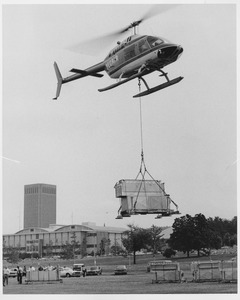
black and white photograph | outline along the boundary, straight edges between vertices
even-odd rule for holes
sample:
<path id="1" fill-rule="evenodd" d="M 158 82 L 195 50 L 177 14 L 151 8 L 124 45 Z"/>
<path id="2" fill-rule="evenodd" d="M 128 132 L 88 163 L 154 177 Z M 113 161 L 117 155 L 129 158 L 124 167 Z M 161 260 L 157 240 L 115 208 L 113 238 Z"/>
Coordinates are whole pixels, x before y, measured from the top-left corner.
<path id="1" fill-rule="evenodd" d="M 1 265 L 3 297 L 24 295 L 69 296 L 77 295 L 86 296 L 123 295 L 127 297 L 145 295 L 154 298 L 162 294 L 170 296 L 189 295 L 200 297 L 207 295 L 238 295 L 237 168 L 239 164 L 237 152 L 238 116 L 237 103 L 238 37 L 239 1 L 110 1 L 13 1 L 1 0 L 2 28 L 2 102 L 1 192 L 2 196 L 1 210 L 2 254 Z"/>

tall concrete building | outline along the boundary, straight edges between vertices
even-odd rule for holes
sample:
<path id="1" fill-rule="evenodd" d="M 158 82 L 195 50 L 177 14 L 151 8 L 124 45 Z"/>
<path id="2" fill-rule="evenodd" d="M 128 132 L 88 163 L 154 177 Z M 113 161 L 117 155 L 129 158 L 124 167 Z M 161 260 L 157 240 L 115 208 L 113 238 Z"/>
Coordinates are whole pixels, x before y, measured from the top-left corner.
<path id="1" fill-rule="evenodd" d="M 48 228 L 50 224 L 56 224 L 56 186 L 48 184 L 33 184 L 29 185 L 25 185 L 24 188 L 24 228 L 33 227 Z"/>

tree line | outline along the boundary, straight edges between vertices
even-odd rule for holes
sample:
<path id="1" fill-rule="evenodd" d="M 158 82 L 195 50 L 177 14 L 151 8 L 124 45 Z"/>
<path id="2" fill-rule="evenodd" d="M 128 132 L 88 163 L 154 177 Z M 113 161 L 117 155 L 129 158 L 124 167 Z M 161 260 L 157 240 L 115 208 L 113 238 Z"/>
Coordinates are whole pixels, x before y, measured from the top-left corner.
<path id="1" fill-rule="evenodd" d="M 209 255 L 212 249 L 219 249 L 223 246 L 230 246 L 237 245 L 237 217 L 235 217 L 231 220 L 221 219 L 220 217 L 210 218 L 207 219 L 203 214 L 197 214 L 193 217 L 188 214 L 179 218 L 176 218 L 172 226 L 173 231 L 171 234 L 169 239 L 164 239 L 162 234 L 163 228 L 159 227 L 153 225 L 151 228 L 145 229 L 131 225 L 128 225 L 129 229 L 125 232 L 122 241 L 124 246 L 129 253 L 133 253 L 134 259 L 134 263 L 136 263 L 136 252 L 142 249 L 147 249 L 155 253 L 159 251 L 166 257 L 170 257 L 176 253 L 177 250 L 187 254 L 188 258 L 191 251 L 197 251 L 198 256 L 200 256 L 200 252 L 204 252 L 204 254 Z"/>
<path id="2" fill-rule="evenodd" d="M 169 246 L 173 249 L 187 253 L 187 257 L 191 251 L 195 250 L 198 252 L 198 256 L 200 255 L 200 251 L 204 251 L 206 254 L 210 254 L 211 249 L 219 249 L 223 246 L 232 246 L 237 244 L 237 217 L 235 217 L 231 220 L 222 219 L 218 217 L 212 218 L 207 218 L 202 214 L 197 214 L 193 217 L 188 214 L 179 218 L 175 219 L 174 223 L 172 227 L 173 231 L 168 242 Z"/>
<path id="3" fill-rule="evenodd" d="M 122 243 L 123 247 L 116 243 L 112 246 L 109 239 L 103 238 L 91 254 L 100 256 L 105 254 L 120 255 L 128 255 L 133 254 L 133 262 L 136 263 L 136 253 L 141 250 L 147 252 L 151 252 L 154 254 L 161 252 L 165 257 L 169 258 L 178 251 L 185 253 L 189 256 L 192 251 L 197 251 L 198 257 L 203 252 L 206 254 L 210 254 L 211 249 L 219 249 L 224 246 L 230 246 L 237 245 L 237 219 L 236 215 L 232 220 L 223 219 L 219 217 L 211 218 L 207 218 L 202 214 L 197 214 L 193 217 L 188 214 L 175 219 L 172 228 L 173 231 L 168 239 L 164 238 L 163 230 L 168 227 L 160 227 L 153 225 L 148 229 L 129 224 L 127 230 L 123 232 L 122 239 Z M 84 257 L 87 253 L 86 238 L 81 242 L 77 241 L 75 232 L 72 232 L 71 241 L 62 245 L 61 250 L 61 257 L 65 259 L 71 259 L 78 255 Z M 3 244 L 3 251 L 10 261 L 18 261 L 25 254 L 12 247 L 5 248 Z M 45 247 L 45 252 L 46 256 L 50 256 L 54 254 L 53 246 L 51 241 Z M 34 254 L 24 253 L 32 256 Z"/>

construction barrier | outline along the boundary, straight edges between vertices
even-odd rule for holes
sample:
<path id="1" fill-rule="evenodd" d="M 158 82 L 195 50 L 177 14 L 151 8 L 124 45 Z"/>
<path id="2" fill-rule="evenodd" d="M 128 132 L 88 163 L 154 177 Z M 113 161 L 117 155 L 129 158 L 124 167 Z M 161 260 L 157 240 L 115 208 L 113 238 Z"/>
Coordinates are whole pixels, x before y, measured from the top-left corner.
<path id="1" fill-rule="evenodd" d="M 44 270 L 42 271 L 37 270 L 33 271 L 27 271 L 26 278 L 26 283 L 41 282 L 62 282 L 62 279 L 60 279 L 59 271 L 57 270 Z"/>
<path id="2" fill-rule="evenodd" d="M 175 262 L 153 262 L 151 263 L 150 264 L 150 273 L 151 271 L 154 275 L 154 278 L 152 279 L 152 283 L 169 282 L 180 282 L 181 280 L 181 273 L 179 265 L 179 263 Z"/>
<path id="3" fill-rule="evenodd" d="M 191 268 L 193 276 L 193 280 L 198 282 L 201 281 L 219 281 L 222 279 L 222 275 L 221 262 L 219 261 L 203 261 L 201 262 L 194 262 L 191 264 Z"/>
<path id="4" fill-rule="evenodd" d="M 236 260 L 234 261 L 222 261 L 221 264 L 222 277 L 222 281 L 229 282 L 236 282 L 237 280 L 237 262 Z"/>

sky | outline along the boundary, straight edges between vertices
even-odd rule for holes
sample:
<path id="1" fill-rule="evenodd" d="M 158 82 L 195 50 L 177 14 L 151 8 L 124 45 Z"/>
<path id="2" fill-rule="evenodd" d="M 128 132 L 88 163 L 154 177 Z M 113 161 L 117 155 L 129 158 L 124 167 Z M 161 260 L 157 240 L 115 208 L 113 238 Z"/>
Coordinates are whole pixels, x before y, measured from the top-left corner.
<path id="1" fill-rule="evenodd" d="M 88 77 L 63 85 L 59 99 L 53 102 L 57 85 L 53 62 L 57 62 L 63 77 L 69 76 L 71 68 L 85 69 L 103 60 L 118 41 L 126 38 L 133 33 L 129 31 L 119 38 L 94 46 L 95 54 L 71 51 L 72 46 L 126 27 L 132 22 L 141 18 L 153 6 L 145 4 L 80 4 L 74 4 L 24 4 L 2 5 L 2 120 L 2 230 L 4 234 L 14 233 L 23 228 L 24 185 L 36 183 L 53 184 L 57 186 L 57 224 L 80 224 L 84 222 L 94 222 L 98 225 L 125 227 L 130 224 L 146 228 L 153 226 L 172 226 L 175 218 L 188 214 L 193 215 L 201 213 L 208 218 L 217 216 L 231 220 L 237 213 L 237 126 L 236 9 L 235 2 L 209 4 L 205 1 L 175 6 L 143 22 L 139 28 L 139 33 L 163 37 L 183 47 L 184 51 L 178 61 L 164 68 L 170 79 L 180 76 L 185 77 L 181 82 L 168 88 L 139 99 L 132 97 L 139 92 L 137 79 L 101 94 L 98 90 L 116 82 L 105 73 L 103 78 Z M 142 109 L 142 127 L 145 164 L 152 177 L 165 183 L 165 190 L 178 206 L 181 214 L 167 218 L 155 219 L 155 215 L 139 216 L 115 220 L 121 202 L 115 196 L 114 186 L 120 179 L 135 179 L 139 171 L 141 159 L 140 100 Z M 155 72 L 145 77 L 150 87 L 163 83 L 163 79 Z"/>

